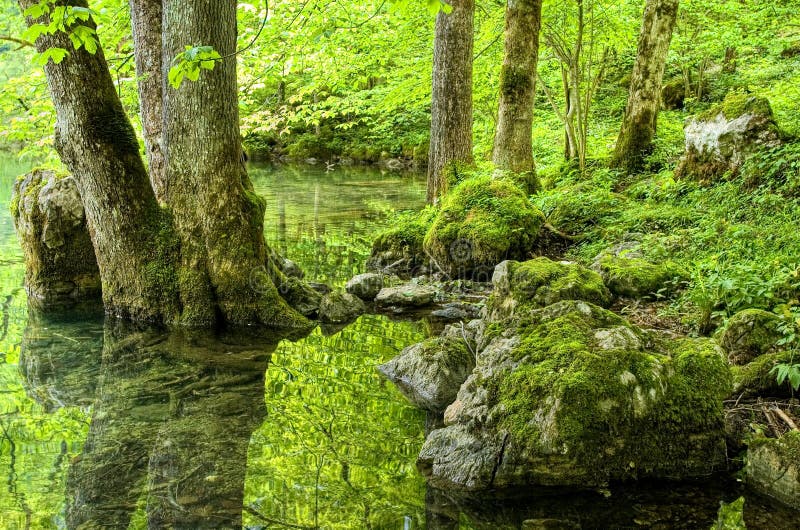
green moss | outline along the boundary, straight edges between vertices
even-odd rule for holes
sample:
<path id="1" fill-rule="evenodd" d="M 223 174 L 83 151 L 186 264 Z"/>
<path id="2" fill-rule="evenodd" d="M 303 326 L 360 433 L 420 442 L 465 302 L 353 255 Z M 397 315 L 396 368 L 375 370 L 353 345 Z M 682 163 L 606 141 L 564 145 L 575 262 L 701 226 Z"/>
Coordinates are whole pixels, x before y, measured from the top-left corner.
<path id="1" fill-rule="evenodd" d="M 698 116 L 699 119 L 704 121 L 714 119 L 717 115 L 722 114 L 726 119 L 731 120 L 736 118 L 745 114 L 753 114 L 767 117 L 771 119 L 774 115 L 770 103 L 766 98 L 754 96 L 739 92 L 729 92 L 721 103 L 710 108 Z"/>
<path id="2" fill-rule="evenodd" d="M 777 364 L 797 362 L 792 351 L 780 351 L 773 353 L 769 353 L 758 356 L 751 362 L 743 366 L 732 366 L 731 370 L 734 380 L 734 390 L 736 394 L 743 393 L 747 396 L 758 395 L 790 395 L 790 388 L 786 383 L 778 385 L 775 374 L 771 371 Z"/>
<path id="3" fill-rule="evenodd" d="M 393 221 L 390 228 L 378 234 L 373 243 L 372 250 L 373 255 L 383 252 L 391 252 L 392 254 L 417 256 L 423 254 L 423 244 L 425 236 L 432 223 L 436 212 L 435 208 L 429 207 L 420 212 L 412 214 L 405 214 L 399 215 Z"/>
<path id="4" fill-rule="evenodd" d="M 618 296 L 637 298 L 657 296 L 661 298 L 668 297 L 676 291 L 679 283 L 688 280 L 689 274 L 673 262 L 669 261 L 659 264 L 655 264 L 640 258 L 628 258 L 605 255 L 598 261 L 597 266 L 604 281 L 612 293 Z"/>
<path id="5" fill-rule="evenodd" d="M 501 72 L 500 89 L 506 97 L 515 98 L 519 98 L 526 92 L 531 90 L 533 83 L 533 79 L 526 71 L 521 68 L 507 65 L 504 65 Z"/>
<path id="6" fill-rule="evenodd" d="M 446 195 L 432 225 L 425 236 L 424 247 L 442 269 L 454 276 L 467 276 L 492 270 L 496 264 L 505 259 L 518 259 L 527 257 L 537 239 L 544 222 L 544 215 L 531 205 L 524 193 L 512 183 L 503 179 L 493 179 L 489 176 L 478 176 L 463 181 Z"/>
<path id="7" fill-rule="evenodd" d="M 540 195 L 536 200 L 538 205 L 547 215 L 547 221 L 560 231 L 572 235 L 589 235 L 618 220 L 623 212 L 628 206 L 626 198 L 621 195 L 604 190 L 595 189 L 591 186 L 586 184 L 579 184 Z"/>

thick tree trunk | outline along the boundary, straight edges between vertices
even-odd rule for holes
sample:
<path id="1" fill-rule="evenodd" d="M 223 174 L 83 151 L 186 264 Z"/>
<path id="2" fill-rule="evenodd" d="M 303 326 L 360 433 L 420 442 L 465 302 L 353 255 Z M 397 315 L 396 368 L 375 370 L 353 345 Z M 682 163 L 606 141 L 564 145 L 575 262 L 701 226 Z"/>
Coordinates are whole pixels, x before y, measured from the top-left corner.
<path id="1" fill-rule="evenodd" d="M 448 174 L 458 171 L 459 164 L 468 165 L 473 164 L 472 144 L 472 81 L 474 0 L 453 0 L 451 13 L 440 12 L 437 17 L 435 28 L 433 78 L 432 81 L 431 130 L 427 185 L 427 198 L 429 203 L 435 203 L 447 190 Z"/>
<path id="2" fill-rule="evenodd" d="M 505 55 L 501 73 L 500 93 L 498 119 L 493 151 L 493 162 L 497 168 L 518 173 L 529 173 L 533 176 L 535 171 L 532 148 L 532 128 L 536 72 L 538 59 L 539 37 L 541 18 L 542 0 L 508 0 L 506 8 L 505 33 Z M 536 188 L 535 180 L 531 180 Z"/>
<path id="3" fill-rule="evenodd" d="M 628 102 L 620 133 L 617 142 L 611 165 L 629 172 L 634 172 L 642 168 L 645 156 L 652 150 L 652 144 L 656 129 L 657 117 L 661 101 L 660 97 L 667 55 L 677 16 L 679 0 L 647 0 L 645 7 L 636 60 L 632 75 Z"/>
<path id="4" fill-rule="evenodd" d="M 163 107 L 163 92 L 165 85 L 162 73 L 162 0 L 130 0 L 131 23 L 135 45 L 134 50 L 143 135 L 149 164 L 149 173 L 151 184 L 157 199 L 162 203 L 165 199 L 165 165 L 162 147 Z"/>
<path id="5" fill-rule="evenodd" d="M 263 236 L 264 201 L 255 194 L 241 159 L 242 155 L 238 116 L 236 69 L 236 0 L 165 0 L 163 4 L 163 64 L 166 71 L 173 57 L 184 50 L 186 45 L 201 44 L 213 46 L 223 57 L 211 71 L 204 71 L 197 82 L 185 82 L 177 89 L 166 90 L 164 94 L 164 140 L 167 179 L 166 200 L 172 211 L 182 250 L 178 277 L 184 322 L 191 325 L 207 325 L 222 321 L 240 324 L 290 326 L 300 324 L 299 316 L 290 310 L 271 281 L 247 281 L 263 277 L 270 253 Z"/>
<path id="6" fill-rule="evenodd" d="M 152 192 L 147 173 L 141 159 L 135 133 L 121 105 L 101 48 L 91 55 L 83 48 L 75 51 L 67 33 L 59 32 L 52 35 L 42 35 L 35 42 L 40 52 L 55 46 L 69 50 L 69 54 L 59 65 L 49 61 L 45 68 L 49 90 L 56 110 L 55 145 L 63 162 L 75 177 L 84 203 L 87 222 L 100 270 L 104 303 L 107 311 L 113 314 L 138 320 L 173 320 L 179 311 L 174 283 L 174 271 L 163 259 L 174 251 L 168 217 L 161 211 Z M 67 0 L 66 5 L 87 8 L 86 0 Z M 35 4 L 37 0 L 19 0 L 22 10 Z M 92 20 L 81 23 L 95 27 Z"/>

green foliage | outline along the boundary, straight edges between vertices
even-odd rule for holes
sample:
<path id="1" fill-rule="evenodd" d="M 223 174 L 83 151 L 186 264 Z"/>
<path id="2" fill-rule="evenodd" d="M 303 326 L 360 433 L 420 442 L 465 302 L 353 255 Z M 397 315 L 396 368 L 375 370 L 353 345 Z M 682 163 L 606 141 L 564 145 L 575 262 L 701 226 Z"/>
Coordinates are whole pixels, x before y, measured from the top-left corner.
<path id="1" fill-rule="evenodd" d="M 800 389 L 800 364 L 777 363 L 772 369 L 769 374 L 775 374 L 778 385 L 783 385 L 785 381 L 794 392 Z"/>
<path id="2" fill-rule="evenodd" d="M 178 89 L 184 80 L 197 81 L 202 70 L 213 70 L 217 61 L 223 60 L 221 56 L 212 46 L 186 46 L 184 51 L 178 54 L 173 60 L 173 64 L 168 73 L 168 81 L 173 88 Z"/>

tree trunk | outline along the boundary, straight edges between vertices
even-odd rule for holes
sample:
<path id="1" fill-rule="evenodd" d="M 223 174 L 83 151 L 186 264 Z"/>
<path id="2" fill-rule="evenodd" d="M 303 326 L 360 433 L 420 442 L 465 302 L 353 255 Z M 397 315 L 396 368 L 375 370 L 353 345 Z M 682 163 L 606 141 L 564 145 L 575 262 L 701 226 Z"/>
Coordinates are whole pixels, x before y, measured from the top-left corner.
<path id="1" fill-rule="evenodd" d="M 427 201 L 434 204 L 448 189 L 448 174 L 459 171 L 459 164 L 468 165 L 473 164 L 472 144 L 472 81 L 474 0 L 453 0 L 451 13 L 438 12 L 435 26 L 434 59 L 432 82 L 431 132 L 427 184 Z"/>
<path id="2" fill-rule="evenodd" d="M 660 95 L 667 56 L 678 12 L 679 0 L 647 0 L 645 7 L 636 60 L 632 75 L 628 102 L 620 133 L 617 142 L 611 165 L 629 172 L 634 172 L 642 168 L 645 156 L 652 150 L 652 144 L 656 129 L 657 117 L 661 101 Z"/>
<path id="3" fill-rule="evenodd" d="M 162 0 L 129 0 L 130 5 L 131 21 L 135 47 L 134 52 L 138 84 L 139 101 L 144 140 L 149 164 L 149 174 L 152 187 L 159 202 L 165 201 L 165 165 L 162 147 L 163 101 L 164 79 L 162 75 Z"/>
<path id="4" fill-rule="evenodd" d="M 101 48 L 93 55 L 83 48 L 75 51 L 67 33 L 57 32 L 51 35 L 42 34 L 35 43 L 39 52 L 55 47 L 67 49 L 70 53 L 59 65 L 49 61 L 45 68 L 49 90 L 56 110 L 55 145 L 63 162 L 76 178 L 85 208 L 87 223 L 97 258 L 102 282 L 103 300 L 107 311 L 116 315 L 137 320 L 173 320 L 179 311 L 173 283 L 174 270 L 164 262 L 164 256 L 173 252 L 174 240 L 170 235 L 169 220 L 157 203 L 141 158 L 135 133 L 121 105 Z M 87 8 L 86 0 L 67 0 L 66 5 Z M 19 0 L 22 10 L 38 2 L 33 0 Z M 94 27 L 94 22 L 90 20 L 81 24 Z M 28 24 L 37 22 L 28 18 Z"/>
<path id="5" fill-rule="evenodd" d="M 532 125 L 541 18 L 542 0 L 508 0 L 506 8 L 505 35 L 505 55 L 501 73 L 501 78 L 498 120 L 493 151 L 493 161 L 496 167 L 516 173 L 528 173 L 532 175 L 531 183 L 536 187 L 532 146 Z"/>
<path id="6" fill-rule="evenodd" d="M 166 200 L 172 210 L 176 229 L 181 242 L 181 255 L 178 278 L 184 322 L 193 325 L 210 325 L 220 321 L 251 325 L 298 325 L 297 315 L 289 309 L 272 282 L 265 278 L 266 267 L 270 268 L 270 253 L 263 236 L 264 201 L 254 193 L 241 158 L 236 72 L 236 0 L 165 0 L 163 4 L 163 64 L 166 71 L 172 58 L 184 50 L 186 45 L 201 44 L 213 46 L 223 57 L 211 71 L 204 71 L 197 82 L 185 82 L 177 89 L 166 90 L 164 96 L 164 139 L 167 181 Z"/>

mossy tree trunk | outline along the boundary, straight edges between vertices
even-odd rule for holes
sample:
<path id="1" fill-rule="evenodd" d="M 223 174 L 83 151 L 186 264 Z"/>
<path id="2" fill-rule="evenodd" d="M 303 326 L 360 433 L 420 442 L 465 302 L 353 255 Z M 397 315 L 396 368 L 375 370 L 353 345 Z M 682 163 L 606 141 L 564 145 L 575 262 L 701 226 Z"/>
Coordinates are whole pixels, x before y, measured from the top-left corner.
<path id="1" fill-rule="evenodd" d="M 304 327 L 308 323 L 287 305 L 273 282 L 286 286 L 288 296 L 298 296 L 298 287 L 284 278 L 263 238 L 264 202 L 254 194 L 241 159 L 236 92 L 235 56 L 228 56 L 196 83 L 186 82 L 179 90 L 162 90 L 163 106 L 150 102 L 155 112 L 163 115 L 161 146 L 166 160 L 163 187 L 164 208 L 160 207 L 141 157 L 135 133 L 120 103 L 101 49 L 94 54 L 74 49 L 67 33 L 41 36 L 36 42 L 39 51 L 58 46 L 71 52 L 60 64 L 49 63 L 45 69 L 56 112 L 56 145 L 63 162 L 76 177 L 86 212 L 87 223 L 98 260 L 106 311 L 125 318 L 191 326 L 252 325 L 271 327 Z M 213 45 L 223 56 L 234 53 L 236 40 L 236 5 L 234 0 L 164 1 L 160 76 L 162 86 L 173 57 L 191 43 Z M 152 0 L 133 0 L 133 10 L 150 10 Z M 134 14 L 132 18 L 140 22 L 151 19 L 152 12 Z M 85 0 L 66 0 L 66 5 L 86 7 Z M 23 10 L 36 0 L 19 0 Z M 147 46 L 155 46 L 156 39 L 149 39 Z M 145 46 L 140 33 L 137 46 Z"/>
<path id="2" fill-rule="evenodd" d="M 55 146 L 62 160 L 75 177 L 82 196 L 89 230 L 97 258 L 102 284 L 104 304 L 108 312 L 124 317 L 139 320 L 171 320 L 177 316 L 179 309 L 176 291 L 168 284 L 172 271 L 162 265 L 164 256 L 169 252 L 169 217 L 160 209 L 151 188 L 147 172 L 141 159 L 135 133 L 121 105 L 102 50 L 90 55 L 84 48 L 75 51 L 67 33 L 59 32 L 52 35 L 42 34 L 35 43 L 40 52 L 50 48 L 63 48 L 71 52 L 59 64 L 49 61 L 45 68 L 49 91 L 56 110 Z M 86 0 L 68 0 L 67 5 L 86 8 Z M 19 0 L 23 10 L 35 4 L 37 0 Z M 82 23 L 94 27 L 93 20 Z"/>
<path id="3" fill-rule="evenodd" d="M 679 4 L 679 0 L 647 0 L 638 45 L 637 56 L 632 75 L 628 101 L 621 129 L 611 163 L 612 167 L 623 169 L 627 172 L 635 172 L 642 168 L 646 156 L 652 149 L 653 140 L 656 132 L 657 118 L 661 103 L 661 90 L 668 51 L 676 21 Z"/>
<path id="4" fill-rule="evenodd" d="M 505 54 L 501 74 L 498 120 L 493 151 L 493 162 L 497 168 L 518 173 L 529 173 L 532 187 L 536 188 L 532 143 L 532 130 L 536 72 L 537 67 L 541 18 L 542 0 L 508 0 L 506 5 L 505 32 Z"/>
<path id="5" fill-rule="evenodd" d="M 435 27 L 434 60 L 432 82 L 431 129 L 427 184 L 427 201 L 434 204 L 447 190 L 449 174 L 459 171 L 460 167 L 473 164 L 472 123 L 473 119 L 472 83 L 474 4 L 474 0 L 452 0 L 452 10 L 449 14 L 442 11 L 437 15 Z"/>
<path id="6" fill-rule="evenodd" d="M 164 85 L 162 75 L 162 0 L 129 0 L 131 17 L 131 24 L 134 40 L 134 51 L 143 135 L 148 161 L 148 169 L 152 187 L 159 201 L 165 201 L 165 162 L 162 148 L 163 108 L 163 95 Z"/>

